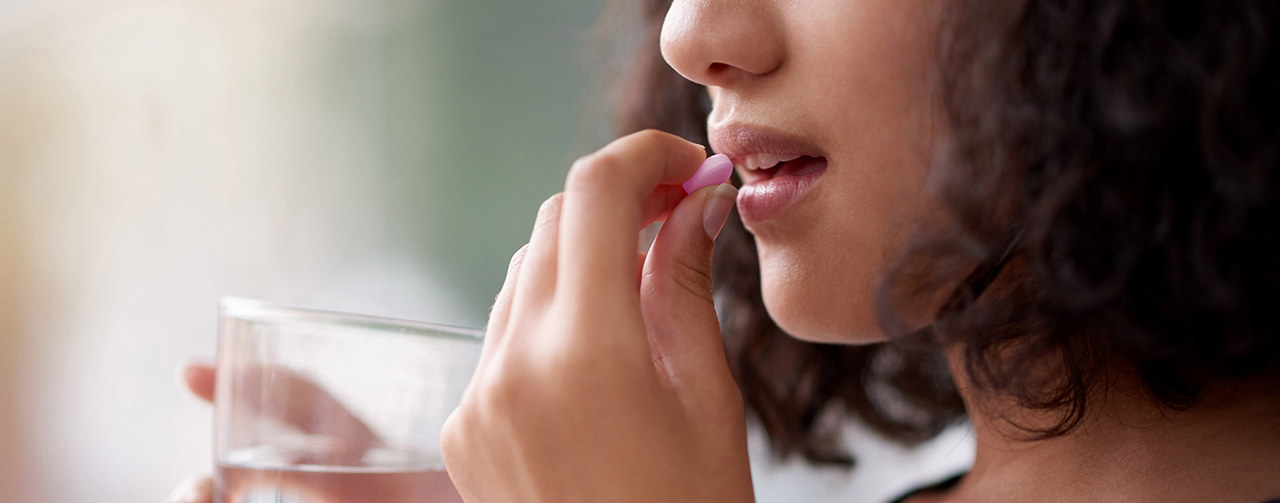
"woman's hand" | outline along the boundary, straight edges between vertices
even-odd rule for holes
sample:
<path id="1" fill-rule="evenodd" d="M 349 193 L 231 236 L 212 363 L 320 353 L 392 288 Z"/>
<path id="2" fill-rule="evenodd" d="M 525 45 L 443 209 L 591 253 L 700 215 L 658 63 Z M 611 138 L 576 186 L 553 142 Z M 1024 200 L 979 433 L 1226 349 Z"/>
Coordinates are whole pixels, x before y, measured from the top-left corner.
<path id="1" fill-rule="evenodd" d="M 736 191 L 727 185 L 701 189 L 686 197 L 679 184 L 691 176 L 705 157 L 703 148 L 666 133 L 647 131 L 624 137 L 573 164 L 564 193 L 551 198 L 540 209 L 530 243 L 516 254 L 490 317 L 482 359 L 461 405 L 446 423 L 442 441 L 446 463 L 457 488 L 467 501 L 623 502 L 628 501 L 752 501 L 742 399 L 727 366 L 711 295 L 710 266 L 715 236 L 731 208 Z M 637 255 L 639 229 L 658 219 L 666 221 L 649 253 Z"/>
<path id="2" fill-rule="evenodd" d="M 184 479 L 171 493 L 166 499 L 166 503 L 212 503 L 213 497 L 213 488 L 212 481 L 207 475 L 193 474 Z M 197 397 L 207 402 L 213 403 L 216 379 L 216 366 L 201 364 L 188 364 L 182 370 L 181 377 L 188 390 Z"/>
<path id="3" fill-rule="evenodd" d="M 307 460 L 317 464 L 349 464 L 358 461 L 365 451 L 378 443 L 375 433 L 328 392 L 313 381 L 284 368 L 270 368 L 272 396 L 287 396 L 292 407 L 281 407 L 270 411 L 274 418 L 301 431 L 344 439 L 347 443 L 346 448 L 337 450 L 333 457 Z M 206 402 L 213 403 L 218 371 L 215 366 L 204 364 L 188 364 L 183 368 L 181 378 L 190 392 Z M 214 492 L 213 482 L 208 476 L 196 474 L 185 478 L 166 499 L 166 503 L 212 503 Z M 265 374 L 261 368 L 248 368 L 240 379 L 259 379 Z M 260 389 L 255 385 L 248 385 L 245 389 Z"/>

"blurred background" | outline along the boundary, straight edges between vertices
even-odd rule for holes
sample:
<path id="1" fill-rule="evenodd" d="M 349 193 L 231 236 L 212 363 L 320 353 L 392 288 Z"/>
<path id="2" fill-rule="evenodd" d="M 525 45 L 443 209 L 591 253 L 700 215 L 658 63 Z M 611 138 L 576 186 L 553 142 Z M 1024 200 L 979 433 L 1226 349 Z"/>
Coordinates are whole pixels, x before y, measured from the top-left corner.
<path id="1" fill-rule="evenodd" d="M 594 27 L 603 10 L 599 1 L 343 0 L 111 0 L 1 0 L 0 5 L 0 307 L 0 402 L 2 502 L 159 502 L 184 474 L 210 466 L 210 408 L 183 393 L 174 375 L 184 358 L 213 356 L 218 298 L 229 295 L 467 325 L 482 325 L 512 253 L 524 242 L 539 202 L 558 190 L 571 160 L 607 140 L 607 116 L 592 109 Z"/>
<path id="2" fill-rule="evenodd" d="M 595 26 L 605 9 L 602 0 L 508 1 L 441 0 L 0 0 L 0 502 L 159 502 L 184 475 L 210 467 L 211 409 L 185 393 L 174 374 L 184 359 L 213 357 L 217 300 L 225 295 L 466 325 L 482 325 L 512 253 L 524 242 L 539 202 L 560 189 L 569 162 L 609 140 L 604 57 Z M 793 491 L 809 470 L 777 465 L 779 485 L 762 489 L 760 499 L 786 502 L 847 493 L 851 478 L 845 472 L 818 474 L 825 482 L 801 495 Z M 885 448 L 910 463 L 917 455 Z M 864 470 L 858 479 L 883 477 Z M 955 451 L 959 440 L 938 447 Z"/>

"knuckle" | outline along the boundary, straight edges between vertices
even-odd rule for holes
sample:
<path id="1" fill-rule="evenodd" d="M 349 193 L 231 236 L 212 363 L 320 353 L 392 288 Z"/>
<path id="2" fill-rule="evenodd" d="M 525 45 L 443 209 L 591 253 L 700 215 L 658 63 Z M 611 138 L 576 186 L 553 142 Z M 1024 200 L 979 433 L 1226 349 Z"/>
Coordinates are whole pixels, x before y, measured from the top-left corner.
<path id="1" fill-rule="evenodd" d="M 688 294 L 698 297 L 709 297 L 713 288 L 713 284 L 710 271 L 705 267 L 700 266 L 690 259 L 685 258 L 672 261 L 673 271 L 668 284 L 681 293 Z"/>
<path id="2" fill-rule="evenodd" d="M 646 145 L 651 145 L 666 142 L 679 137 L 657 129 L 646 129 L 636 132 L 627 139 Z"/>
<path id="3" fill-rule="evenodd" d="M 446 458 L 452 457 L 456 453 L 465 451 L 465 428 L 462 418 L 466 411 L 465 406 L 461 406 L 448 416 L 442 426 L 440 439 L 442 455 Z"/>
<path id="4" fill-rule="evenodd" d="M 523 261 L 528 252 L 529 244 L 525 244 L 513 254 L 509 262 L 508 269 L 508 276 L 517 269 Z"/>
<path id="5" fill-rule="evenodd" d="M 558 193 L 542 203 L 540 207 L 534 224 L 534 228 L 533 232 L 535 236 L 547 232 L 559 223 L 563 199 L 563 193 Z"/>
<path id="6" fill-rule="evenodd" d="M 595 191 L 611 186 L 622 164 L 622 160 L 615 154 L 608 152 L 602 151 L 578 159 L 571 167 L 566 186 L 566 192 Z"/>
<path id="7" fill-rule="evenodd" d="M 483 434 L 488 428 L 483 422 L 488 418 L 476 410 L 476 404 L 472 396 L 466 396 L 462 402 L 444 421 L 439 438 L 441 454 L 447 466 L 459 462 L 478 445 L 482 444 L 484 440 Z"/>
<path id="8" fill-rule="evenodd" d="M 659 149 L 666 149 L 674 151 L 683 151 L 693 155 L 698 155 L 705 154 L 705 151 L 693 143 L 686 140 L 676 135 L 663 131 L 655 129 L 646 129 L 633 134 L 624 141 L 635 141 L 640 148 L 656 150 Z"/>
<path id="9" fill-rule="evenodd" d="M 504 361 L 502 365 L 492 366 L 484 376 L 476 376 L 482 380 L 479 384 L 475 403 L 477 412 L 481 416 L 491 418 L 498 418 L 509 417 L 509 413 L 516 412 L 524 408 L 524 403 L 530 394 L 530 383 L 535 382 L 518 362 Z"/>
<path id="10" fill-rule="evenodd" d="M 554 195 L 544 201 L 539 207 L 537 221 L 540 225 L 557 219 L 561 209 L 565 193 L 561 192 Z"/>

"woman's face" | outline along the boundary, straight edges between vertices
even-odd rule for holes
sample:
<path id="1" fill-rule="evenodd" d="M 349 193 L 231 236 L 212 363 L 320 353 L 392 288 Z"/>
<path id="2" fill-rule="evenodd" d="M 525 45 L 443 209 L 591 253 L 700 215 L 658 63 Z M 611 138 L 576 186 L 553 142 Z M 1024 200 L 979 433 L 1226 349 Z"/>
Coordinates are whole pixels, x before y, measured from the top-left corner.
<path id="1" fill-rule="evenodd" d="M 746 226 L 754 235 L 758 246 L 764 299 L 771 316 L 789 333 L 810 340 L 836 342 L 868 342 L 882 337 L 874 314 L 873 294 L 888 257 L 904 240 L 906 230 L 929 202 L 922 192 L 934 134 L 935 107 L 931 98 L 930 76 L 939 3 L 934 0 L 675 0 L 662 29 L 662 52 L 668 63 L 682 75 L 707 87 L 715 105 L 708 121 L 712 149 L 732 158 L 743 181 L 737 207 Z"/>

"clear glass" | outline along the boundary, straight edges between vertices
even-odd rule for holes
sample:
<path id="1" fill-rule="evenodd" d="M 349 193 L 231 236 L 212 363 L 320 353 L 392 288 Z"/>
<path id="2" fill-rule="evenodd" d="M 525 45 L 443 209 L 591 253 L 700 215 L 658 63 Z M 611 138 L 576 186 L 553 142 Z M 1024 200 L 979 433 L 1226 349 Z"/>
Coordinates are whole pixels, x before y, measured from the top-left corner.
<path id="1" fill-rule="evenodd" d="M 415 502 L 428 503 L 461 501 L 445 473 L 438 438 L 444 421 L 456 407 L 478 361 L 481 348 L 481 330 L 344 313 L 280 306 L 246 299 L 226 298 L 221 302 L 215 411 L 216 501 L 242 503 Z"/>

